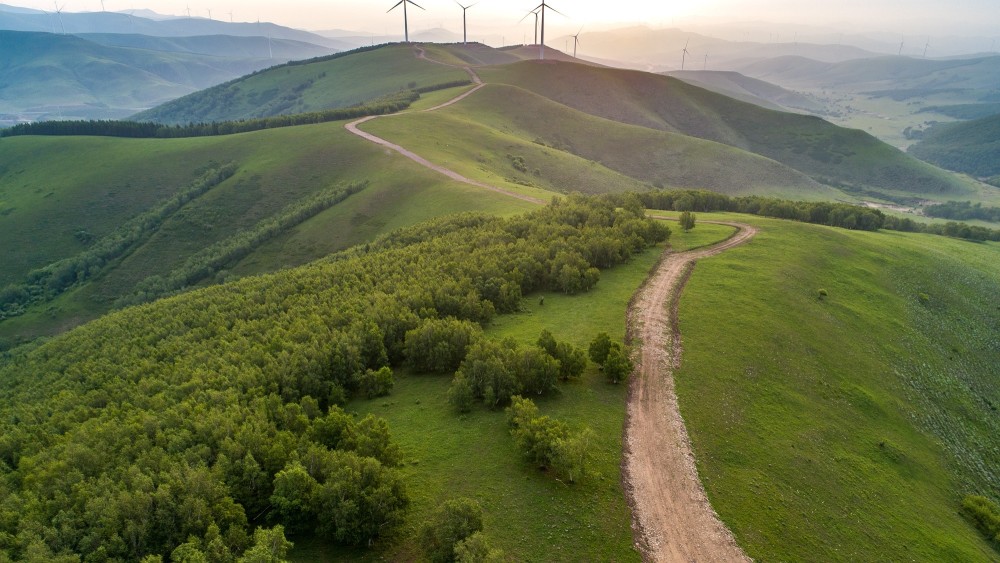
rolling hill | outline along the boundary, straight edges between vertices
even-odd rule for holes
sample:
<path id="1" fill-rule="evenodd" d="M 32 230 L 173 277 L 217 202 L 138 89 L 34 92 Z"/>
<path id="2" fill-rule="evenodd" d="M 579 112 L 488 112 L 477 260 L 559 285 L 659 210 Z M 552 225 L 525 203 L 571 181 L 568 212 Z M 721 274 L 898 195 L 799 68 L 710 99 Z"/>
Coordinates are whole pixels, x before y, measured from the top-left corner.
<path id="1" fill-rule="evenodd" d="M 523 213 L 537 205 L 455 181 L 345 131 L 344 121 L 200 138 L 9 137 L 0 139 L 0 236 L 9 250 L 0 266 L 0 299 L 31 291 L 36 300 L 0 322 L 0 350 L 47 335 L 0 358 L 0 558 L 72 559 L 74 551 L 128 557 L 161 550 L 176 559 L 208 550 L 221 558 L 250 549 L 252 527 L 286 525 L 296 561 L 419 560 L 425 547 L 420 528 L 444 501 L 462 496 L 482 507 L 483 539 L 510 560 L 638 560 L 620 475 L 627 387 L 609 383 L 593 362 L 549 393 L 534 394 L 543 428 L 587 437 L 570 441 L 590 469 L 574 484 L 520 454 L 503 410 L 477 405 L 465 413 L 454 413 L 452 369 L 430 374 L 408 359 L 425 327 L 481 322 L 469 330 L 507 349 L 528 349 L 520 369 L 546 378 L 560 368 L 532 361 L 542 329 L 582 350 L 599 331 L 623 341 L 629 301 L 665 248 L 642 252 L 654 232 L 635 197 L 559 199 L 544 211 L 549 223 Z M 761 233 L 746 245 L 697 264 L 679 306 L 684 356 L 676 387 L 710 501 L 755 560 L 996 560 L 996 547 L 962 516 L 962 498 L 970 493 L 998 500 L 997 463 L 999 245 L 904 233 L 865 233 L 769 219 L 699 213 L 695 229 L 670 236 L 674 249 L 698 248 L 727 238 L 734 228 L 705 220 L 751 222 Z M 426 55 L 454 64 L 476 64 L 487 84 L 451 106 L 423 112 L 471 89 L 463 86 L 431 93 L 404 114 L 367 121 L 361 127 L 470 178 L 543 200 L 572 191 L 595 193 L 639 191 L 654 185 L 706 187 L 732 194 L 777 194 L 805 199 L 842 199 L 831 185 L 917 197 L 966 194 L 963 183 L 866 135 L 811 117 L 765 110 L 671 78 L 560 61 L 510 61 L 521 52 L 434 45 Z M 388 46 L 265 71 L 172 105 L 178 122 L 278 110 L 354 103 L 405 89 L 467 79 L 466 71 L 419 59 L 410 46 Z M 592 258 L 615 253 L 623 264 L 601 272 L 597 286 L 572 295 L 540 281 L 576 280 Z M 391 363 L 390 395 L 374 398 L 359 392 L 367 370 Z M 411 505 L 362 531 L 344 523 L 396 507 L 405 490 Z M 495 358 L 481 369 L 502 382 L 514 368 Z M 330 515 L 319 532 L 305 521 L 304 508 Z"/>
<path id="2" fill-rule="evenodd" d="M 778 111 L 803 110 L 812 113 L 823 113 L 824 106 L 807 96 L 764 81 L 751 78 L 736 72 L 728 71 L 673 71 L 665 74 L 702 88 L 736 99 Z"/>
<path id="3" fill-rule="evenodd" d="M 807 176 L 766 158 L 716 142 L 599 118 L 559 104 L 521 88 L 492 83 L 463 102 L 433 113 L 415 113 L 366 124 L 365 129 L 405 145 L 420 145 L 421 151 L 469 176 L 488 172 L 487 181 L 497 182 L 507 178 L 559 192 L 569 189 L 589 193 L 644 190 L 650 186 L 700 188 L 731 194 L 767 194 L 799 199 L 843 199 L 843 193 L 815 182 Z M 523 171 L 513 167 L 513 158 L 523 162 Z"/>
<path id="4" fill-rule="evenodd" d="M 0 113 L 28 120 L 52 118 L 103 119 L 120 118 L 176 98 L 272 65 L 266 50 L 229 56 L 196 53 L 179 49 L 165 50 L 149 50 L 155 42 L 136 37 L 123 41 L 134 45 L 108 46 L 70 35 L 0 31 Z M 185 42 L 192 47 L 199 43 L 205 46 L 231 43 L 222 38 L 207 39 L 189 38 Z M 305 54 L 316 50 L 285 43 L 278 51 Z"/>
<path id="5" fill-rule="evenodd" d="M 944 168 L 958 171 L 985 178 L 1000 176 L 1000 114 L 965 122 L 938 125 L 931 128 L 924 133 L 922 140 L 908 149 L 913 155 Z"/>
<path id="6" fill-rule="evenodd" d="M 121 34 L 76 34 L 76 36 L 105 46 L 123 47 L 153 51 L 202 54 L 217 57 L 239 59 L 271 60 L 275 64 L 318 57 L 331 54 L 333 50 L 327 47 L 293 40 L 262 37 L 248 37 L 225 35 L 174 37 L 158 37 L 143 35 Z"/>
<path id="7" fill-rule="evenodd" d="M 32 271 L 81 255 L 98 242 L 112 236 L 120 226 L 154 208 L 186 188 L 204 172 L 230 162 L 237 168 L 234 176 L 189 201 L 140 236 L 136 244 L 94 272 L 89 283 L 28 309 L 26 314 L 0 321 L 0 338 L 8 345 L 45 334 L 52 335 L 105 313 L 121 298 L 135 293 L 137 285 L 152 276 L 170 276 L 194 253 L 251 231 L 257 225 L 325 191 L 365 181 L 368 187 L 342 202 L 300 221 L 260 244 L 244 257 L 228 261 L 221 276 L 201 277 L 196 283 L 213 283 L 231 275 L 247 275 L 306 263 L 351 245 L 366 242 L 380 233 L 444 214 L 468 210 L 483 210 L 502 214 L 524 209 L 529 204 L 449 181 L 395 154 L 390 155 L 346 132 L 342 122 L 317 126 L 286 128 L 233 136 L 170 140 L 140 140 L 73 137 L 61 138 L 21 137 L 0 140 L 0 237 L 11 249 L 0 271 L 0 288 L 29 278 Z"/>
<path id="8" fill-rule="evenodd" d="M 938 90 L 956 90 L 980 92 L 984 95 L 999 90 L 1000 56 L 994 56 L 941 60 L 887 56 L 882 57 L 852 60 L 834 63 L 818 61 L 804 57 L 780 57 L 743 66 L 739 69 L 743 74 L 792 88 L 847 90 L 898 95 Z"/>
<path id="9" fill-rule="evenodd" d="M 136 115 L 132 119 L 172 124 L 207 121 L 235 120 L 347 107 L 404 90 L 470 80 L 468 74 L 462 70 L 415 58 L 413 49 L 405 45 L 390 45 L 363 49 L 299 63 L 283 65 L 184 97 Z"/>
<path id="10" fill-rule="evenodd" d="M 625 123 L 706 139 L 743 149 L 780 162 L 819 181 L 855 190 L 895 193 L 942 195 L 967 192 L 968 188 L 950 175 L 915 159 L 864 132 L 838 127 L 817 117 L 772 111 L 692 86 L 676 79 L 645 73 L 564 63 L 531 61 L 481 70 L 486 81 L 515 85 L 586 113 Z"/>

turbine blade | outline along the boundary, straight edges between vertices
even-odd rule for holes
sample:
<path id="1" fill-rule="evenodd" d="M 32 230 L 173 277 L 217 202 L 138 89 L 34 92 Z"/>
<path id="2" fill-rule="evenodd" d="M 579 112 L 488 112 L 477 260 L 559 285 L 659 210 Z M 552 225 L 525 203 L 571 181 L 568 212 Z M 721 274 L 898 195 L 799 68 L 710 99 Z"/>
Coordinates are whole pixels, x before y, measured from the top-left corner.
<path id="1" fill-rule="evenodd" d="M 388 13 L 400 6 L 405 0 L 400 0 L 400 1 L 387 11 L 386 13 Z"/>
<path id="2" fill-rule="evenodd" d="M 417 7 L 421 9 L 426 11 L 423 7 L 417 4 L 411 0 L 402 0 L 407 2 L 409 2 L 408 3 Z"/>
<path id="3" fill-rule="evenodd" d="M 551 7 L 546 4 L 545 7 L 549 10 L 554 12 L 565 17 L 569 17 L 566 15 Z"/>

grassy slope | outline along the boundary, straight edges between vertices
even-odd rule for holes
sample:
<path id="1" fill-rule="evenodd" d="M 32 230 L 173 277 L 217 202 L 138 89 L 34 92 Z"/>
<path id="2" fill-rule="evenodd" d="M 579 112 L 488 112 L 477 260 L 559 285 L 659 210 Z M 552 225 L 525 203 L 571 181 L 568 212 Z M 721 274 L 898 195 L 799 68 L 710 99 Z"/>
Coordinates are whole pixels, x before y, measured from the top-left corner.
<path id="1" fill-rule="evenodd" d="M 756 79 L 731 71 L 676 71 L 664 74 L 683 80 L 688 83 L 708 90 L 770 109 L 785 111 L 785 108 L 796 108 L 815 112 L 823 109 L 822 105 L 804 95 L 761 80 Z"/>
<path id="2" fill-rule="evenodd" d="M 995 560 L 997 555 L 957 513 L 961 496 L 970 492 L 999 497 L 996 405 L 1000 405 L 1000 340 L 995 297 L 1000 288 L 1000 248 L 940 238 L 892 233 L 864 234 L 798 224 L 753 219 L 764 228 L 751 244 L 699 264 L 681 302 L 681 325 L 686 353 L 677 379 L 681 405 L 695 448 L 701 474 L 714 506 L 754 559 L 809 561 L 852 560 Z M 825 300 L 817 298 L 820 287 L 830 292 Z M 930 297 L 925 305 L 918 297 L 922 292 Z"/>
<path id="3" fill-rule="evenodd" d="M 672 78 L 645 73 L 552 62 L 541 63 L 536 61 L 483 69 L 481 73 L 486 81 L 517 85 L 584 112 L 621 122 L 690 135 L 731 145 L 771 158 L 822 181 L 893 192 L 965 194 L 969 188 L 949 174 L 915 159 L 861 131 L 839 128 L 817 117 L 770 111 L 689 85 Z"/>
<path id="4" fill-rule="evenodd" d="M 11 211 L 0 222 L 0 238 L 11 242 L 11 257 L 0 269 L 3 285 L 22 278 L 28 271 L 85 249 L 73 236 L 78 229 L 86 229 L 98 238 L 188 182 L 198 168 L 211 161 L 238 163 L 238 175 L 183 208 L 137 251 L 86 286 L 29 315 L 0 323 L 0 338 L 12 339 L 56 332 L 103 313 L 112 301 L 147 276 L 167 273 L 195 251 L 248 227 L 299 199 L 337 184 L 366 180 L 372 182 L 366 190 L 265 245 L 230 270 L 239 276 L 302 264 L 399 227 L 456 211 L 481 210 L 504 214 L 528 208 L 530 204 L 456 183 L 422 168 L 395 153 L 389 154 L 347 133 L 340 122 L 321 125 L 270 130 L 234 136 L 173 140 L 146 140 L 30 137 L 3 139 L 0 155 L 0 198 Z"/>
<path id="5" fill-rule="evenodd" d="M 599 434 L 593 470 L 601 474 L 568 487 L 534 469 L 519 457 L 509 433 L 504 413 L 477 409 L 461 418 L 449 409 L 445 396 L 451 377 L 402 374 L 389 398 L 354 401 L 349 408 L 362 413 L 371 412 L 389 421 L 394 438 L 400 442 L 408 462 L 405 470 L 414 500 L 407 533 L 414 531 L 429 511 L 446 499 L 467 495 L 478 500 L 486 510 L 485 530 L 492 543 L 517 561 L 578 561 L 583 559 L 606 561 L 639 561 L 632 545 L 630 518 L 618 478 L 626 388 L 605 383 L 594 366 L 590 366 L 582 381 L 561 385 L 561 395 L 538 403 L 542 413 L 568 421 L 576 428 L 587 424 Z M 512 337 L 524 345 L 533 345 L 542 329 L 549 329 L 557 338 L 585 348 L 595 333 L 606 330 L 615 340 L 624 339 L 626 306 L 656 260 L 659 253 L 650 250 L 627 265 L 604 272 L 595 290 L 583 295 L 544 294 L 544 305 L 539 305 L 540 293 L 525 299 L 525 310 L 518 314 L 498 317 L 486 332 L 490 338 Z M 726 227 L 704 225 L 685 235 L 676 229 L 670 243 L 679 250 L 723 239 L 732 232 Z M 330 549 L 314 541 L 304 540 L 292 555 L 294 561 L 323 561 L 333 557 L 345 559 L 362 558 L 364 553 Z M 368 557 L 372 559 L 408 560 L 422 553 L 414 538 L 408 536 Z"/>
<path id="6" fill-rule="evenodd" d="M 543 146 L 521 137 L 483 125 L 475 117 L 469 118 L 453 115 L 448 108 L 432 113 L 410 113 L 375 120 L 361 125 L 363 130 L 403 146 L 434 163 L 451 169 L 470 178 L 504 188 L 544 198 L 547 190 L 563 193 L 576 191 L 584 193 L 599 193 L 648 190 L 651 186 L 638 180 L 622 175 L 599 164 L 562 151 Z M 524 161 L 525 171 L 517 170 L 511 157 L 521 157 Z"/>
<path id="7" fill-rule="evenodd" d="M 932 128 L 928 131 L 923 140 L 910 148 L 910 152 L 916 156 L 946 168 L 972 174 L 981 177 L 986 177 L 1000 175 L 1000 115 L 993 115 L 984 118 L 966 122 L 940 125 Z"/>
<path id="8" fill-rule="evenodd" d="M 328 60 L 291 66 L 280 66 L 176 100 L 135 116 L 139 120 L 151 120 L 167 123 L 186 123 L 192 121 L 220 121 L 298 113 L 351 106 L 408 88 L 412 84 L 421 87 L 468 79 L 468 75 L 462 70 L 416 59 L 412 48 L 404 45 L 389 45 L 377 49 Z"/>
<path id="9" fill-rule="evenodd" d="M 755 193 L 778 194 L 795 199 L 842 199 L 845 194 L 819 184 L 809 178 L 774 161 L 718 143 L 595 117 L 551 101 L 521 88 L 503 85 L 491 85 L 446 112 L 531 141 L 540 141 L 549 146 L 598 162 L 611 169 L 645 182 L 676 187 L 705 188 L 732 194 Z"/>

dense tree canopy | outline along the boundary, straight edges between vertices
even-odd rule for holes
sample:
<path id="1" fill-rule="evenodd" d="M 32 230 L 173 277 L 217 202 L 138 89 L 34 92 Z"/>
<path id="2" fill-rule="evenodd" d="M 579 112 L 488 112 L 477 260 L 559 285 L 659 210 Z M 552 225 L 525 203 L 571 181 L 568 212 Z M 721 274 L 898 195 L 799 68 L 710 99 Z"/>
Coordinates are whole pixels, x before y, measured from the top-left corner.
<path id="1" fill-rule="evenodd" d="M 557 201 L 534 213 L 508 220 L 481 215 L 461 215 L 400 231 L 371 244 L 298 269 L 233 282 L 123 310 L 33 348 L 16 352 L 0 370 L 0 558 L 48 560 L 139 560 L 147 556 L 216 551 L 255 560 L 286 548 L 276 533 L 259 530 L 279 525 L 350 544 L 368 544 L 396 528 L 404 516 L 408 496 L 396 468 L 401 459 L 383 420 L 351 417 L 337 406 L 353 393 L 370 391 L 369 375 L 426 353 L 411 336 L 429 326 L 482 324 L 495 312 L 516 310 L 523 294 L 542 289 L 567 291 L 562 279 L 567 266 L 592 283 L 590 270 L 608 258 L 594 248 L 609 247 L 618 261 L 669 236 L 665 226 L 645 218 L 635 200 L 573 197 Z M 522 382 L 524 392 L 544 392 L 559 375 L 557 361 L 540 349 L 517 360 L 529 378 Z"/>

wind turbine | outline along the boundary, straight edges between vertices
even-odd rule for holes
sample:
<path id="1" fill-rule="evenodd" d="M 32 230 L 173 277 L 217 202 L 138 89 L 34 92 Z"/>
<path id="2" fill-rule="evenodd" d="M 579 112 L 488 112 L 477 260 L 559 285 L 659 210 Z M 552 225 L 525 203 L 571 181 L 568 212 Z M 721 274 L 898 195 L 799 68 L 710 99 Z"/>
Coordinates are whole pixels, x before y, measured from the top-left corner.
<path id="1" fill-rule="evenodd" d="M 689 38 L 685 46 L 682 51 L 682 72 L 685 68 L 686 58 L 686 56 L 690 54 L 687 47 L 688 47 L 690 40 Z"/>
<path id="2" fill-rule="evenodd" d="M 392 11 L 401 5 L 403 6 L 404 18 L 404 34 L 405 42 L 409 44 L 408 33 L 408 23 L 407 4 L 412 4 L 423 11 L 425 9 L 411 0 L 401 0 L 386 12 L 387 13 Z"/>
<path id="3" fill-rule="evenodd" d="M 536 9 L 530 12 L 523 17 L 518 23 L 519 23 L 525 19 L 530 15 L 535 15 L 534 40 L 533 45 L 538 45 L 538 33 L 539 15 L 539 11 L 536 7 Z M 523 42 L 527 42 L 523 40 Z"/>
<path id="4" fill-rule="evenodd" d="M 704 62 L 703 71 L 708 69 L 707 68 L 708 56 L 706 53 L 704 60 Z"/>
<path id="5" fill-rule="evenodd" d="M 576 58 L 577 56 L 577 48 L 579 40 L 579 36 L 582 31 L 583 28 L 581 27 L 577 34 L 573 35 L 572 36 L 574 40 L 574 52 L 573 57 Z"/>
<path id="6" fill-rule="evenodd" d="M 543 0 L 542 3 L 529 13 L 540 12 L 541 20 L 541 39 L 539 45 L 539 60 L 544 60 L 545 34 L 545 11 L 548 9 L 560 15 L 565 15 L 550 6 Z"/>
<path id="7" fill-rule="evenodd" d="M 190 18 L 191 16 L 191 10 L 189 5 L 188 4 L 186 8 L 187 12 L 187 17 Z"/>
<path id="8" fill-rule="evenodd" d="M 268 30 L 267 35 L 267 40 L 269 55 L 269 59 L 273 59 L 273 54 L 271 37 L 270 30 Z M 258 28 L 258 32 L 259 32 L 261 25 L 259 17 L 257 23 Z"/>
<path id="9" fill-rule="evenodd" d="M 105 5 L 105 4 L 104 0 L 101 0 L 102 9 L 102 13 L 105 12 L 106 12 Z"/>
<path id="10" fill-rule="evenodd" d="M 466 10 L 476 5 L 475 3 L 468 6 L 464 6 L 456 0 L 456 4 L 462 8 L 463 12 L 463 44 L 467 44 L 467 35 L 466 14 Z"/>
<path id="11" fill-rule="evenodd" d="M 926 42 L 923 54 L 923 58 L 925 58 L 926 60 L 927 53 L 930 43 L 930 39 L 928 36 L 927 42 Z"/>
<path id="12" fill-rule="evenodd" d="M 898 56 L 902 56 L 901 55 L 905 42 L 905 36 L 902 36 L 898 52 Z"/>
<path id="13" fill-rule="evenodd" d="M 233 13 L 231 10 L 228 14 L 230 18 L 230 23 L 233 23 Z"/>
<path id="14" fill-rule="evenodd" d="M 54 1 L 55 10 L 63 35 L 67 34 L 65 28 L 63 21 L 61 17 L 61 11 L 65 8 L 65 4 L 61 7 Z"/>
<path id="15" fill-rule="evenodd" d="M 208 19 L 211 20 L 212 20 L 212 10 L 210 9 L 206 9 L 208 14 Z"/>

